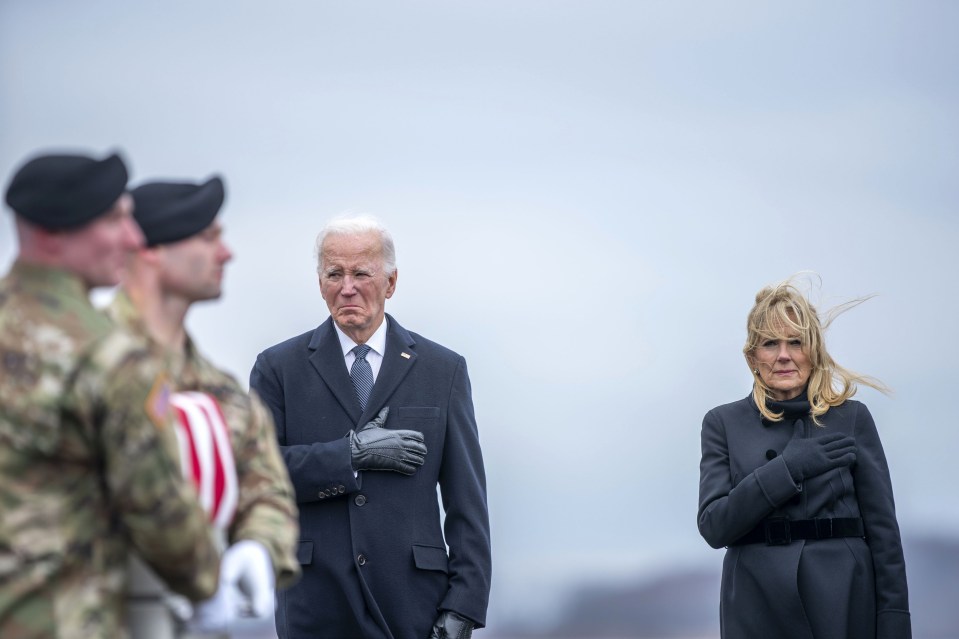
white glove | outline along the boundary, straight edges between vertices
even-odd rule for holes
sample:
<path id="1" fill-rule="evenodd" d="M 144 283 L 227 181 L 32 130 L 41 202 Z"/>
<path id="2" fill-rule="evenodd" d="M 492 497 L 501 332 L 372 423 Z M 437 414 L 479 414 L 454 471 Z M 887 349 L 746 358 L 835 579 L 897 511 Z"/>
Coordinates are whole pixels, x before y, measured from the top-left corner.
<path id="1" fill-rule="evenodd" d="M 272 616 L 274 612 L 275 577 L 270 556 L 264 545 L 258 541 L 242 540 L 228 548 L 222 556 L 218 590 L 212 598 L 196 605 L 189 626 L 192 630 L 202 632 L 213 632 L 226 630 L 239 619 L 252 617 L 262 619 Z"/>

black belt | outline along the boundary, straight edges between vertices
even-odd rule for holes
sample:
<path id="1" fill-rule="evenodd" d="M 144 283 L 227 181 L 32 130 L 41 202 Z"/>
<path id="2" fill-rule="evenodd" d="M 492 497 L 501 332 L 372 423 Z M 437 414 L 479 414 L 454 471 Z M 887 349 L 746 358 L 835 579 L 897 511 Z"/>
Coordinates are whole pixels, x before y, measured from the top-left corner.
<path id="1" fill-rule="evenodd" d="M 797 540 L 824 539 L 847 537 L 864 537 L 864 530 L 862 518 L 828 518 L 797 520 L 791 520 L 787 518 L 771 518 L 761 522 L 753 530 L 739 538 L 733 545 L 764 543 L 768 545 L 785 545 Z"/>

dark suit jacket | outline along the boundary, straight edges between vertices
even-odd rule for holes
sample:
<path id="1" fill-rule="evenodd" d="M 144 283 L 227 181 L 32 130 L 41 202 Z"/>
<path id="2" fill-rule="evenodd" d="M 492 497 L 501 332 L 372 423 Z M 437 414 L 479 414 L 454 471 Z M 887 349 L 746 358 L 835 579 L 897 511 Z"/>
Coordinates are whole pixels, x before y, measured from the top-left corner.
<path id="1" fill-rule="evenodd" d="M 332 321 L 259 353 L 249 382 L 273 411 L 279 442 L 294 485 L 300 513 L 301 537 L 298 554 L 304 574 L 297 586 L 278 594 L 277 628 L 281 638 L 299 637 L 426 639 L 439 609 L 451 610 L 484 626 L 491 578 L 490 542 L 484 469 L 464 357 L 408 331 L 389 316 L 384 359 L 365 411 L 361 412 Z M 385 471 L 365 471 L 354 477 L 347 433 L 373 419 L 383 406 L 390 406 L 387 428 L 422 431 L 428 451 L 423 465 L 411 476 Z M 440 486 L 446 521 L 441 528 L 436 486 Z"/>
<path id="2" fill-rule="evenodd" d="M 905 568 L 888 469 L 876 426 L 866 406 L 850 399 L 819 418 L 823 427 L 817 427 L 808 415 L 775 423 L 764 422 L 751 397 L 715 408 L 706 415 L 702 427 L 702 452 L 698 523 L 701 534 L 712 547 L 730 546 L 725 555 L 721 591 L 721 636 L 737 639 L 906 639 L 911 635 Z M 838 431 L 854 438 L 857 449 L 857 462 L 796 484 L 780 454 L 795 434 L 797 420 L 805 438 Z M 866 536 L 804 541 L 772 546 L 764 544 L 730 545 L 767 517 L 798 519 L 862 517 Z"/>

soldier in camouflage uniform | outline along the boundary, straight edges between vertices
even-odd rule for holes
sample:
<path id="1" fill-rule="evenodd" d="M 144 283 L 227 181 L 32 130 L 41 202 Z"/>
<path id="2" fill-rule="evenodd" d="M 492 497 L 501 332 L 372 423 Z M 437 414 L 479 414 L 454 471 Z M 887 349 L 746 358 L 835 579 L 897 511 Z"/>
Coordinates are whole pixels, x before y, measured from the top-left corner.
<path id="1" fill-rule="evenodd" d="M 144 233 L 147 243 L 130 261 L 121 289 L 108 309 L 109 316 L 126 329 L 149 338 L 157 355 L 168 359 L 175 391 L 174 403 L 189 408 L 194 402 L 212 399 L 226 425 L 233 454 L 237 484 L 235 514 L 230 521 L 219 508 L 216 515 L 230 545 L 224 554 L 220 590 L 215 600 L 198 606 L 192 629 L 228 629 L 241 612 L 272 619 L 274 606 L 273 587 L 288 587 L 299 577 L 300 567 L 294 554 L 298 537 L 298 514 L 288 473 L 280 455 L 271 415 L 257 397 L 247 394 L 233 377 L 220 370 L 200 354 L 184 327 L 185 316 L 192 303 L 220 297 L 224 264 L 233 257 L 221 237 L 222 229 L 217 217 L 225 195 L 221 179 L 213 178 L 203 184 L 156 182 L 142 185 L 132 191 L 136 205 L 134 215 Z M 246 594 L 240 595 L 237 582 L 245 579 Z M 161 633 L 143 631 L 142 636 L 159 637 Z"/>
<path id="2" fill-rule="evenodd" d="M 217 586 L 219 560 L 206 517 L 165 443 L 171 421 L 167 376 L 142 339 L 116 330 L 107 318 L 89 304 L 89 289 L 118 283 L 126 257 L 143 239 L 132 217 L 132 197 L 126 192 L 127 170 L 116 154 L 101 160 L 78 155 L 44 155 L 33 158 L 17 171 L 6 190 L 6 202 L 14 210 L 19 246 L 17 260 L 0 283 L 0 638 L 124 638 L 123 614 L 127 555 L 136 550 L 175 591 L 197 601 L 211 597 Z"/>

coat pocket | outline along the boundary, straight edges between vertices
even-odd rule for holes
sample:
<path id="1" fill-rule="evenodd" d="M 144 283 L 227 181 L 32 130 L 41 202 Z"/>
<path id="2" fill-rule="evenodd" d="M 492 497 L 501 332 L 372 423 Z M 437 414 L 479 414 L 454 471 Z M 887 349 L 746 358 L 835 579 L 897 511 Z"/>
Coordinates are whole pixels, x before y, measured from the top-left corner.
<path id="1" fill-rule="evenodd" d="M 439 422 L 441 412 L 439 407 L 421 406 L 401 406 L 397 407 L 395 415 L 397 421 L 393 422 L 394 415 L 391 410 L 387 427 L 398 429 L 414 430 L 424 433 L 435 431 Z"/>
<path id="2" fill-rule="evenodd" d="M 444 572 L 448 572 L 448 557 L 445 548 L 416 544 L 412 544 L 414 563 L 416 568 L 426 570 L 434 570 Z"/>
<path id="3" fill-rule="evenodd" d="M 296 554 L 298 563 L 302 565 L 312 565 L 314 542 L 312 541 L 305 541 L 301 540 L 298 544 Z"/>
<path id="4" fill-rule="evenodd" d="M 401 406 L 396 408 L 396 415 L 397 419 L 408 420 L 434 421 L 438 419 L 440 415 L 440 407 L 425 406 L 421 407 L 413 406 Z"/>

